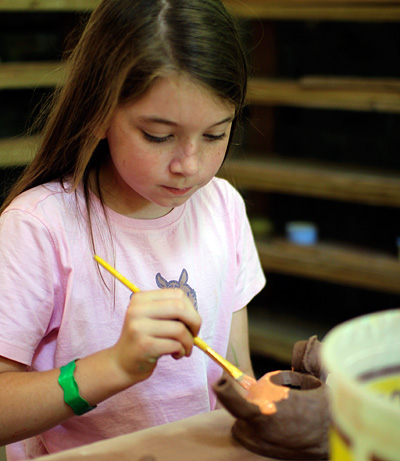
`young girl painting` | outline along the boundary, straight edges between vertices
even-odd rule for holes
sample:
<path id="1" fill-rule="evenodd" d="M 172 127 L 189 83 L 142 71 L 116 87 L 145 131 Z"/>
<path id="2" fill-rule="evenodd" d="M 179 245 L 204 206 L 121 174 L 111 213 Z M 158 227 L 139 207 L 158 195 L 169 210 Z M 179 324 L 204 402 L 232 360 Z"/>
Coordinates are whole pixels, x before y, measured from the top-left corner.
<path id="1" fill-rule="evenodd" d="M 246 306 L 265 283 L 241 196 L 225 181 L 215 177 L 227 153 L 245 99 L 247 76 L 246 58 L 233 22 L 220 0 L 104 0 L 92 14 L 68 62 L 68 77 L 56 93 L 47 117 L 37 155 L 3 204 L 0 226 L 0 445 L 7 445 L 8 460 L 28 459 L 214 410 L 217 401 L 211 387 L 221 375 L 221 369 L 193 344 L 193 335 L 198 335 L 249 375 L 253 374 L 249 355 Z M 142 290 L 134 295 L 95 262 L 93 255 L 101 256 Z"/>

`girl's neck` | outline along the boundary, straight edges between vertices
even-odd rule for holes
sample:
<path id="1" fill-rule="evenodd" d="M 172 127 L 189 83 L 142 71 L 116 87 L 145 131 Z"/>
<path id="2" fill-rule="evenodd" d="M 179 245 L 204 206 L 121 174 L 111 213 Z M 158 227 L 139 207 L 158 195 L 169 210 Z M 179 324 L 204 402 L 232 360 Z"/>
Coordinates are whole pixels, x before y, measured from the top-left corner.
<path id="1" fill-rule="evenodd" d="M 157 205 L 153 204 L 142 197 L 133 190 L 127 186 L 124 189 L 124 194 L 120 186 L 116 184 L 112 167 L 107 164 L 100 167 L 99 176 L 99 186 L 101 190 L 101 198 L 104 204 L 115 212 L 128 217 L 138 219 L 155 219 L 166 215 L 171 212 L 173 208 L 164 208 Z M 95 178 L 95 174 L 93 171 L 89 184 L 93 193 L 100 199 L 100 195 Z"/>

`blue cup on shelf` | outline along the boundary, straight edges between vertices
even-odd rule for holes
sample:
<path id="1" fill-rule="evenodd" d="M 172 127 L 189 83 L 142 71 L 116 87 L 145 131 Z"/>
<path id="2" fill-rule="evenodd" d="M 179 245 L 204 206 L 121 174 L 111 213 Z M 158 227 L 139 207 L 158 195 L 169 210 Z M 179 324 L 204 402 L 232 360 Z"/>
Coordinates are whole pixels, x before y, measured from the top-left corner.
<path id="1" fill-rule="evenodd" d="M 316 243 L 318 239 L 318 231 L 317 227 L 314 223 L 305 221 L 293 221 L 287 223 L 285 228 L 287 237 L 289 241 L 295 244 L 302 245 L 312 245 Z"/>

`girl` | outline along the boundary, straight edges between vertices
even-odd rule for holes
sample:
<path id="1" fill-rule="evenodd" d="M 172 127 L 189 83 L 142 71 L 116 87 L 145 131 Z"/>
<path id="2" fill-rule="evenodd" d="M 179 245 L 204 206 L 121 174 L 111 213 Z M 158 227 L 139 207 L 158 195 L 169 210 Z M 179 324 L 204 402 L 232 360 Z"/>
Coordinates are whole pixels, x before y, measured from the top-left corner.
<path id="1" fill-rule="evenodd" d="M 241 197 L 227 182 L 214 177 L 225 158 L 245 98 L 247 75 L 245 56 L 232 20 L 219 0 L 104 0 L 92 15 L 69 61 L 69 73 L 65 84 L 57 93 L 45 126 L 39 152 L 3 205 L 0 226 L 0 445 L 8 444 L 8 460 L 30 458 L 199 414 L 216 408 L 212 386 L 222 372 L 202 351 L 193 348 L 193 335 L 199 335 L 222 355 L 235 362 L 246 374 L 252 374 L 248 346 L 246 305 L 265 283 Z M 132 296 L 128 290 L 96 264 L 93 257 L 97 253 L 143 290 Z"/>

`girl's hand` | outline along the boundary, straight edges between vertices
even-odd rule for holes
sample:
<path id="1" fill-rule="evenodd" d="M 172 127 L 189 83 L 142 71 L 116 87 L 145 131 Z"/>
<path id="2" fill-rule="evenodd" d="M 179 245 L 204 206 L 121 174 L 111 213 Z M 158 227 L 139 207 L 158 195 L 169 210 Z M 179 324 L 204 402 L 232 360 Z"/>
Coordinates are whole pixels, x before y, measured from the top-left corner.
<path id="1" fill-rule="evenodd" d="M 132 296 L 126 315 L 120 338 L 114 348 L 117 365 L 121 370 L 133 384 L 148 378 L 152 373 L 160 356 L 170 354 L 177 359 L 191 354 L 193 343 L 193 336 L 197 335 L 200 328 L 201 320 L 189 299 L 181 289 L 163 289 L 151 291 L 142 291 Z"/>

